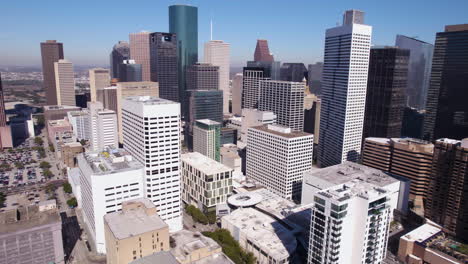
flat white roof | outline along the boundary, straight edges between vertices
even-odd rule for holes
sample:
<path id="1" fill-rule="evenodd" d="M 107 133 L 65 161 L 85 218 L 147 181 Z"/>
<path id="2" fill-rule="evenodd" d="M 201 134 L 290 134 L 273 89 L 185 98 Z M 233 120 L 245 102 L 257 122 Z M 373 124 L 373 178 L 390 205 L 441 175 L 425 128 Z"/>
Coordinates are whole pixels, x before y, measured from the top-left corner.
<path id="1" fill-rule="evenodd" d="M 423 242 L 428 239 L 442 231 L 441 229 L 435 226 L 426 223 L 426 224 L 423 225 L 410 232 L 403 236 L 404 239 L 411 241 Z"/>
<path id="2" fill-rule="evenodd" d="M 197 152 L 189 152 L 191 153 L 186 153 L 181 155 L 181 160 L 191 166 L 207 175 L 210 175 L 223 172 L 232 171 L 233 170 L 229 167 Z"/>
<path id="3" fill-rule="evenodd" d="M 163 104 L 174 104 L 178 102 L 175 102 L 157 97 L 153 96 L 128 96 L 130 97 L 125 97 L 125 100 L 136 102 L 140 102 L 148 105 Z"/>

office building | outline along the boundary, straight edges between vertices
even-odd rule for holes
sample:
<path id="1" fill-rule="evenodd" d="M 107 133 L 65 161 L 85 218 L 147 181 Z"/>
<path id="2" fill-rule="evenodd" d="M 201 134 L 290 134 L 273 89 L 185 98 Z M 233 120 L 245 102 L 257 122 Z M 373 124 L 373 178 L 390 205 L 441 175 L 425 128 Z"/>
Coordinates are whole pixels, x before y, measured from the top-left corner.
<path id="1" fill-rule="evenodd" d="M 202 119 L 200 120 L 196 120 L 193 131 L 193 151 L 198 152 L 214 160 L 220 161 L 220 137 L 221 123 L 217 122 L 207 119 Z"/>
<path id="2" fill-rule="evenodd" d="M 277 61 L 247 61 L 247 67 L 250 68 L 259 68 L 263 70 L 264 72 L 264 77 L 267 78 L 274 80 L 281 80 L 280 76 L 281 62 Z"/>
<path id="3" fill-rule="evenodd" d="M 306 69 L 304 64 L 302 63 L 283 63 L 280 69 L 280 76 L 282 81 L 297 82 L 302 82 L 305 77 L 306 79 L 307 73 L 307 69 Z"/>
<path id="4" fill-rule="evenodd" d="M 74 106 L 58 105 L 50 105 L 48 106 L 44 106 L 44 115 L 45 123 L 52 120 L 58 120 L 63 119 L 67 117 L 67 113 L 73 111 L 79 111 L 82 109 L 79 107 Z"/>
<path id="5" fill-rule="evenodd" d="M 221 160 L 220 162 L 233 170 L 233 178 L 238 178 L 242 176 L 241 165 L 242 165 L 242 161 L 240 155 L 239 155 L 237 146 L 234 144 L 225 144 L 220 148 L 220 152 Z"/>
<path id="6" fill-rule="evenodd" d="M 228 127 L 222 127 L 220 131 L 220 145 L 231 144 L 237 145 L 238 131 L 238 130 L 234 128 Z"/>
<path id="7" fill-rule="evenodd" d="M 145 198 L 139 198 L 122 202 L 122 210 L 110 213 L 104 216 L 104 224 L 106 247 L 106 256 L 108 264 L 127 264 L 137 259 L 139 259 L 157 252 L 170 250 L 169 235 L 169 229 L 167 224 L 158 216 L 157 209 L 149 199 Z"/>
<path id="8" fill-rule="evenodd" d="M 395 46 L 400 48 L 410 50 L 409 59 L 407 83 L 405 90 L 405 105 L 418 110 L 424 110 L 425 108 L 431 72 L 431 68 L 434 46 L 431 44 L 414 38 L 402 35 L 397 35 L 396 37 Z"/>
<path id="9" fill-rule="evenodd" d="M 268 80 L 262 80 L 260 83 L 260 94 L 258 108 L 261 111 L 272 111 L 277 117 L 277 124 L 285 126 L 290 128 L 294 131 L 303 131 L 304 125 L 304 98 L 305 82 L 292 82 Z"/>
<path id="10" fill-rule="evenodd" d="M 306 89 L 304 100 L 304 132 L 314 134 L 314 145 L 317 145 L 319 141 L 320 117 L 321 105 L 321 99 L 315 95 L 310 93 Z"/>
<path id="11" fill-rule="evenodd" d="M 180 96 L 178 74 L 178 65 L 177 36 L 172 33 L 155 32 L 150 34 L 150 65 L 151 81 L 159 83 L 159 96 L 164 99 L 180 102 Z"/>
<path id="12" fill-rule="evenodd" d="M 369 67 L 369 71 L 366 96 L 363 134 L 363 138 L 372 137 L 384 137 L 388 138 L 401 136 L 403 112 L 405 105 L 405 90 L 407 82 L 409 54 L 409 50 L 402 49 L 394 47 L 381 47 L 377 48 L 372 48 L 370 52 Z"/>
<path id="13" fill-rule="evenodd" d="M 274 61 L 274 57 L 273 56 L 270 52 L 269 50 L 268 41 L 267 40 L 259 39 L 258 38 L 254 54 L 254 61 L 261 61 L 270 62 Z"/>
<path id="14" fill-rule="evenodd" d="M 87 110 L 84 110 L 80 111 L 71 111 L 67 113 L 67 118 L 72 127 L 73 131 L 73 135 L 78 139 L 76 140 L 88 140 L 91 138 L 90 131 L 91 131 L 89 125 L 90 125 L 89 116 L 89 111 Z"/>
<path id="15" fill-rule="evenodd" d="M 62 239 L 62 221 L 54 200 L 50 200 L 31 205 L 24 205 L 2 209 L 0 216 L 0 263 L 10 264 L 23 263 L 64 263 L 64 247 Z"/>
<path id="16" fill-rule="evenodd" d="M 403 137 L 408 137 L 422 139 L 423 137 L 423 126 L 425 114 L 425 110 L 417 110 L 416 108 L 406 107 L 405 108 L 403 112 L 402 128 L 401 135 Z"/>
<path id="17" fill-rule="evenodd" d="M 232 104 L 232 108 L 231 110 L 232 114 L 239 116 L 242 114 L 242 110 L 241 106 L 242 102 L 242 96 L 243 78 L 243 74 L 241 73 L 237 73 L 233 78 L 231 83 L 231 87 L 232 101 L 231 99 Z"/>
<path id="18" fill-rule="evenodd" d="M 227 198 L 232 192 L 232 169 L 208 157 L 197 152 L 192 152 L 190 153 L 182 154 L 181 158 L 182 164 L 181 173 L 182 171 L 182 199 L 185 204 L 193 205 L 205 212 L 215 212 L 217 204 L 224 204 L 227 202 Z"/>
<path id="19" fill-rule="evenodd" d="M 75 87 L 73 66 L 71 62 L 66 60 L 62 59 L 54 63 L 55 79 L 56 83 L 55 88 L 56 86 L 56 91 L 57 105 L 76 106 L 75 95 Z"/>
<path id="20" fill-rule="evenodd" d="M 322 85 L 321 80 L 322 82 L 323 63 L 321 62 L 317 62 L 317 63 L 308 65 L 307 84 L 309 87 L 309 91 L 314 94 L 319 95 L 321 95 L 322 89 Z"/>
<path id="21" fill-rule="evenodd" d="M 244 67 L 243 70 L 242 91 L 241 94 L 242 98 L 241 105 L 241 109 L 248 108 L 252 109 L 253 108 L 258 108 L 258 103 L 260 95 L 260 80 L 264 79 L 264 68 L 258 68 Z"/>
<path id="22" fill-rule="evenodd" d="M 256 109 L 242 109 L 242 118 L 240 132 L 240 138 L 242 142 L 247 143 L 247 133 L 249 128 L 259 126 L 277 124 L 277 118 L 276 114 L 270 111 L 260 111 Z"/>
<path id="23" fill-rule="evenodd" d="M 118 43 L 114 45 L 112 50 L 110 54 L 110 70 L 111 78 L 115 78 L 119 79 L 120 78 L 119 73 L 119 65 L 123 63 L 124 60 L 129 60 L 130 58 L 130 47 L 127 41 L 118 41 Z"/>
<path id="24" fill-rule="evenodd" d="M 423 138 L 426 140 L 433 140 L 441 138 L 450 138 L 460 140 L 468 135 L 467 117 L 468 113 L 468 105 L 465 100 L 468 96 L 468 91 L 466 88 L 466 81 L 468 77 L 468 24 L 445 26 L 445 32 L 437 32 L 435 43 L 430 82 L 427 99 L 426 110 L 426 115 L 424 119 Z"/>
<path id="25" fill-rule="evenodd" d="M 212 40 L 205 43 L 204 48 L 204 62 L 219 67 L 219 84 L 218 89 L 223 91 L 223 113 L 228 115 L 229 111 L 229 106 L 230 90 L 229 86 L 230 66 L 230 44 L 225 42 L 221 40 Z"/>
<path id="26" fill-rule="evenodd" d="M 46 105 L 58 105 L 57 96 L 56 81 L 54 64 L 60 60 L 64 59 L 63 44 L 54 40 L 48 40 L 40 44 L 41 48 L 42 66 L 44 88 L 46 92 Z"/>
<path id="27" fill-rule="evenodd" d="M 135 60 L 124 60 L 123 62 L 118 65 L 119 79 L 120 82 L 141 82 L 143 79 L 143 73 L 142 64 L 137 64 L 136 65 Z"/>
<path id="28" fill-rule="evenodd" d="M 425 198 L 427 193 L 431 170 L 432 158 L 434 149 L 434 145 L 428 142 L 417 139 L 407 138 L 371 138 L 364 139 L 364 145 L 362 157 L 362 164 L 374 168 L 400 176 L 404 177 L 411 180 L 410 195 L 410 199 L 413 200 L 418 196 Z"/>
<path id="29" fill-rule="evenodd" d="M 111 147 L 115 148 L 118 147 L 118 131 L 117 116 L 116 112 L 112 110 L 104 109 L 104 108 L 101 102 L 96 102 L 92 103 L 88 103 L 88 111 L 89 117 L 88 117 L 90 133 L 90 145 L 92 151 L 102 151 L 107 147 Z"/>
<path id="30" fill-rule="evenodd" d="M 84 152 L 84 149 L 80 142 L 71 142 L 70 143 L 66 143 L 61 146 L 61 160 L 65 166 L 69 168 L 73 168 L 77 166 L 77 155 Z"/>
<path id="31" fill-rule="evenodd" d="M 370 263 L 380 264 L 386 258 L 388 234 L 391 215 L 390 203 L 391 191 L 378 185 L 367 182 L 360 179 L 355 179 L 350 181 L 321 190 L 313 195 L 315 204 L 312 210 L 308 256 L 308 263 L 312 264 L 331 263 L 347 263 L 351 264 Z"/>
<path id="32" fill-rule="evenodd" d="M 97 90 L 103 88 L 110 86 L 110 72 L 108 69 L 98 68 L 94 68 L 89 70 L 89 76 L 90 92 L 91 102 L 96 102 L 97 100 Z"/>
<path id="33" fill-rule="evenodd" d="M 59 140 L 62 134 L 70 133 L 73 134 L 72 131 L 72 127 L 70 123 L 65 119 L 61 119 L 63 120 L 53 120 L 47 121 L 46 125 L 48 136 L 49 141 L 52 142 Z"/>
<path id="34" fill-rule="evenodd" d="M 123 136 L 124 148 L 131 153 L 134 158 L 145 166 L 145 197 L 149 198 L 155 205 L 158 210 L 159 215 L 169 226 L 170 231 L 174 232 L 182 229 L 182 224 L 180 172 L 180 136 L 181 130 L 180 125 L 181 119 L 179 103 L 174 102 L 156 97 L 144 96 L 126 97 L 122 102 L 122 112 Z M 164 140 L 157 140 L 164 136 Z"/>
<path id="35" fill-rule="evenodd" d="M 188 91 L 195 90 L 219 90 L 220 67 L 207 63 L 197 63 L 186 67 L 186 87 Z"/>
<path id="36" fill-rule="evenodd" d="M 349 23 L 349 21 L 363 22 L 363 13 L 350 10 L 344 14 L 344 25 L 326 30 L 324 65 L 323 71 L 319 144 L 318 145 L 318 166 L 323 167 L 339 164 L 347 160 L 358 161 L 361 148 L 368 74 L 370 46 L 372 27 L 359 23 Z M 354 13 L 358 17 L 351 17 Z"/>
<path id="37" fill-rule="evenodd" d="M 80 176 L 80 182 L 83 218 L 86 225 L 88 237 L 95 246 L 98 253 L 106 253 L 104 222 L 104 215 L 122 210 L 122 202 L 143 197 L 144 167 L 127 152 L 120 149 L 107 149 L 96 152 L 88 152 L 78 155 L 78 165 Z"/>
<path id="38" fill-rule="evenodd" d="M 247 141 L 246 176 L 258 182 L 274 193 L 286 199 L 300 200 L 302 181 L 304 172 L 311 169 L 312 165 L 313 139 L 313 135 L 302 132 L 295 132 L 286 127 L 277 125 L 268 125 L 250 128 L 248 131 Z"/>
<path id="39" fill-rule="evenodd" d="M 85 108 L 87 107 L 87 103 L 91 101 L 91 96 L 90 92 L 76 92 L 75 95 L 76 106 L 80 107 L 81 108 Z"/>
<path id="40" fill-rule="evenodd" d="M 466 194 L 466 190 L 468 186 L 468 138 L 461 141 L 443 138 L 436 141 L 434 147 L 434 153 L 430 178 L 427 195 L 425 211 L 425 217 L 444 227 L 448 233 L 466 242 L 468 235 L 468 210 Z"/>
<path id="41" fill-rule="evenodd" d="M 3 89 L 2 85 L 1 74 L 0 75 L 0 149 L 9 148 L 13 147 L 12 136 L 11 130 L 7 123 L 5 111 L 5 107 Z"/>
<path id="42" fill-rule="evenodd" d="M 171 5 L 169 8 L 169 32 L 175 34 L 177 38 L 178 58 L 178 76 L 179 94 L 181 97 L 179 102 L 185 102 L 186 80 L 185 73 L 187 67 L 195 64 L 198 60 L 198 7 L 187 5 Z M 182 106 L 182 113 L 185 114 L 184 103 Z"/>
<path id="43" fill-rule="evenodd" d="M 140 64 L 141 66 L 142 77 L 141 81 L 151 81 L 150 64 L 150 32 L 144 31 L 137 33 L 129 33 L 130 47 L 130 59 L 134 61 L 135 64 Z M 119 80 L 122 80 L 122 77 L 119 72 Z"/>

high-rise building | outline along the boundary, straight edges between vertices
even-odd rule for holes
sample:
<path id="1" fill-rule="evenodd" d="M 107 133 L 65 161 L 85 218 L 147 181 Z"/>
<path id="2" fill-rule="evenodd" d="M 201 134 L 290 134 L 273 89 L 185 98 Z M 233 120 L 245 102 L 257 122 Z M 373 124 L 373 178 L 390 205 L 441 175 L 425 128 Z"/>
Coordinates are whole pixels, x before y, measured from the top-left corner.
<path id="1" fill-rule="evenodd" d="M 159 83 L 159 96 L 164 99 L 180 102 L 180 95 L 178 81 L 178 55 L 177 36 L 172 33 L 155 32 L 150 34 L 150 65 L 151 81 Z"/>
<path id="2" fill-rule="evenodd" d="M 144 169 L 140 163 L 132 158 L 129 153 L 120 149 L 108 149 L 95 152 L 88 152 L 77 155 L 78 165 L 80 177 L 80 182 L 83 218 L 93 242 L 98 253 L 106 253 L 104 222 L 104 215 L 122 210 L 122 202 L 129 200 L 143 197 Z"/>
<path id="3" fill-rule="evenodd" d="M 247 67 L 250 68 L 261 68 L 264 72 L 264 73 L 263 77 L 272 79 L 273 80 L 280 80 L 281 78 L 280 74 L 281 66 L 281 62 L 279 61 L 248 61 L 247 63 Z"/>
<path id="4" fill-rule="evenodd" d="M 341 163 L 347 160 L 358 161 L 361 147 L 368 73 L 370 47 L 372 27 L 367 25 L 348 22 L 353 21 L 363 22 L 362 13 L 346 11 L 344 18 L 345 23 L 341 26 L 326 30 L 324 64 L 322 84 L 322 92 L 319 147 L 318 152 L 318 166 L 325 167 Z M 349 17 L 356 13 L 357 17 Z"/>
<path id="5" fill-rule="evenodd" d="M 43 82 L 46 93 L 46 105 L 58 105 L 57 96 L 56 83 L 55 76 L 54 63 L 60 61 L 58 60 L 64 59 L 63 44 L 54 40 L 48 40 L 40 44 L 41 48 L 42 65 L 43 77 Z"/>
<path id="6" fill-rule="evenodd" d="M 97 98 L 97 91 L 98 89 L 110 86 L 110 71 L 107 69 L 99 68 L 89 69 L 89 74 L 90 92 L 91 102 L 96 102 Z"/>
<path id="7" fill-rule="evenodd" d="M 136 65 L 135 60 L 125 60 L 120 64 L 118 65 L 119 79 L 120 82 L 140 82 L 143 80 L 142 75 L 142 64 L 137 64 Z"/>
<path id="8" fill-rule="evenodd" d="M 304 98 L 305 82 L 292 82 L 268 80 L 260 80 L 260 93 L 258 107 L 259 111 L 272 111 L 277 117 L 277 124 L 289 127 L 295 131 L 303 131 L 304 125 Z"/>
<path id="9" fill-rule="evenodd" d="M 313 136 L 314 135 L 302 132 L 294 132 L 289 128 L 277 125 L 268 125 L 264 126 L 254 127 L 248 130 L 247 142 L 246 175 L 249 178 L 259 182 L 274 193 L 286 199 L 291 199 L 300 200 L 303 175 L 304 172 L 312 168 Z"/>
<path id="10" fill-rule="evenodd" d="M 242 142 L 247 143 L 247 137 L 248 129 L 252 127 L 260 126 L 265 125 L 272 125 L 277 123 L 277 118 L 276 114 L 271 111 L 260 111 L 257 109 L 251 109 L 245 108 L 247 109 L 242 109 L 242 119 L 240 132 L 241 136 L 240 137 Z"/>
<path id="11" fill-rule="evenodd" d="M 204 50 L 204 62 L 209 63 L 215 66 L 219 66 L 219 90 L 223 90 L 223 113 L 229 113 L 229 99 L 230 95 L 229 86 L 230 64 L 230 44 L 225 42 L 221 40 L 212 40 L 205 43 Z"/>
<path id="12" fill-rule="evenodd" d="M 75 93 L 75 87 L 73 66 L 71 62 L 66 60 L 62 59 L 54 63 L 55 79 L 56 83 L 55 85 L 56 89 L 56 93 L 57 105 L 76 106 Z"/>
<path id="13" fill-rule="evenodd" d="M 208 157 L 197 152 L 192 152 L 190 153 L 182 154 L 181 158 L 182 164 L 181 172 L 182 176 L 182 199 L 185 203 L 194 205 L 204 212 L 215 212 L 217 204 L 223 204 L 227 203 L 227 198 L 232 192 L 232 169 Z"/>
<path id="14" fill-rule="evenodd" d="M 122 105 L 123 119 L 122 117 L 123 130 L 124 148 L 131 153 L 134 158 L 145 166 L 145 197 L 149 198 L 154 204 L 158 210 L 158 214 L 169 226 L 170 231 L 174 232 L 182 229 L 181 187 L 180 182 L 180 142 L 181 124 L 180 104 L 178 103 L 156 97 L 144 96 L 138 97 L 128 97 L 123 100 Z M 158 140 L 163 136 L 165 140 Z"/>
<path id="15" fill-rule="evenodd" d="M 428 142 L 417 139 L 405 138 L 371 138 L 364 139 L 364 146 L 362 156 L 362 164 L 371 167 L 400 176 L 404 177 L 411 180 L 410 191 L 409 197 L 412 201 L 417 197 L 425 198 L 427 193 L 430 176 L 434 145 Z"/>
<path id="16" fill-rule="evenodd" d="M 242 92 L 243 74 L 241 73 L 237 73 L 233 78 L 231 86 L 232 100 L 232 114 L 239 116 L 242 114 L 242 110 L 241 106 L 242 102 Z"/>
<path id="17" fill-rule="evenodd" d="M 343 25 L 362 24 L 364 24 L 364 15 L 365 13 L 359 10 L 346 10 L 343 16 Z"/>
<path id="18" fill-rule="evenodd" d="M 119 65 L 125 60 L 131 59 L 130 58 L 130 47 L 127 41 L 118 41 L 118 43 L 114 45 L 112 50 L 110 54 L 110 68 L 111 78 L 120 78 L 119 73 Z"/>
<path id="19" fill-rule="evenodd" d="M 151 58 L 150 51 L 150 32 L 141 32 L 137 33 L 132 33 L 129 35 L 130 43 L 130 59 L 134 60 L 135 64 L 140 64 L 141 66 L 142 77 L 141 81 L 151 81 L 150 58 Z M 119 79 L 123 78 L 121 77 L 119 72 Z M 119 70 L 120 72 L 120 67 Z"/>
<path id="20" fill-rule="evenodd" d="M 187 91 L 196 90 L 219 90 L 220 67 L 207 63 L 197 63 L 186 67 L 186 85 Z"/>
<path id="21" fill-rule="evenodd" d="M 425 207 L 425 217 L 443 226 L 448 233 L 455 236 L 463 241 L 467 241 L 468 233 L 468 202 L 466 189 L 468 189 L 468 139 L 466 138 L 461 141 L 443 138 L 435 141 L 434 154 L 430 179 Z"/>
<path id="22" fill-rule="evenodd" d="M 403 112 L 402 127 L 401 136 L 404 137 L 408 137 L 422 139 L 423 137 L 423 126 L 424 122 L 425 110 L 417 110 L 416 108 L 406 107 L 405 108 Z"/>
<path id="23" fill-rule="evenodd" d="M 201 154 L 208 157 L 213 160 L 220 161 L 220 135 L 221 123 L 217 122 L 207 119 L 203 119 L 199 120 L 196 120 L 193 130 L 193 151 Z"/>
<path id="24" fill-rule="evenodd" d="M 171 5 L 169 8 L 169 32 L 175 34 L 177 38 L 178 58 L 178 79 L 180 102 L 185 102 L 186 80 L 185 73 L 188 66 L 195 64 L 198 60 L 198 7 L 187 5 Z M 185 114 L 185 104 L 182 104 L 182 113 Z"/>
<path id="25" fill-rule="evenodd" d="M 112 110 L 104 109 L 102 102 L 89 102 L 88 105 L 88 111 L 89 117 L 88 117 L 90 133 L 89 132 L 90 138 L 91 151 L 101 151 L 108 147 L 114 148 L 118 147 L 118 131 L 117 116 L 116 112 Z"/>
<path id="26" fill-rule="evenodd" d="M 363 134 L 363 138 L 372 137 L 384 137 L 388 138 L 401 136 L 403 112 L 405 105 L 405 92 L 408 70 L 409 50 L 392 47 L 381 47 L 377 48 L 372 48 L 370 52 L 369 69 L 366 97 L 364 123 Z"/>
<path id="27" fill-rule="evenodd" d="M 91 137 L 90 133 L 91 131 L 89 127 L 90 123 L 89 118 L 89 113 L 88 109 L 84 109 L 86 110 L 78 111 L 71 111 L 67 113 L 67 118 L 69 121 L 73 129 L 73 133 L 74 137 L 78 140 L 89 140 Z"/>
<path id="28" fill-rule="evenodd" d="M 410 50 L 409 59 L 407 84 L 405 90 L 405 102 L 407 106 L 421 110 L 425 109 L 426 101 L 430 78 L 433 52 L 434 47 L 433 45 L 411 37 L 401 35 L 397 35 L 395 45 L 399 48 Z"/>
<path id="29" fill-rule="evenodd" d="M 254 61 L 259 61 L 272 62 L 274 61 L 274 57 L 273 56 L 270 52 L 269 50 L 268 41 L 267 40 L 259 39 L 258 38 L 254 54 Z"/>
<path id="30" fill-rule="evenodd" d="M 427 140 L 434 140 L 440 138 L 462 139 L 468 135 L 468 105 L 466 101 L 468 97 L 468 89 L 466 89 L 466 84 L 468 77 L 468 24 L 459 25 L 445 26 L 445 32 L 437 32 L 435 43 L 430 82 L 427 99 L 426 110 L 426 114 L 424 121 L 423 138 Z"/>
<path id="31" fill-rule="evenodd" d="M 298 82 L 302 82 L 305 77 L 306 79 L 307 73 L 307 69 L 306 69 L 304 64 L 302 63 L 283 63 L 280 69 L 280 77 L 282 81 Z"/>
<path id="32" fill-rule="evenodd" d="M 12 137 L 11 132 L 11 130 L 9 126 L 7 126 L 7 121 L 5 111 L 4 97 L 2 84 L 1 73 L 0 76 L 0 149 L 13 147 Z"/>
<path id="33" fill-rule="evenodd" d="M 256 68 L 244 67 L 243 70 L 242 93 L 241 94 L 242 97 L 241 106 L 242 109 L 247 108 L 258 108 L 258 103 L 260 95 L 260 80 L 264 80 L 264 68 Z"/>
<path id="34" fill-rule="evenodd" d="M 306 94 L 304 98 L 304 132 L 314 134 L 314 145 L 318 144 L 319 139 L 320 119 L 321 103 L 321 99 L 314 94 L 309 93 L 306 89 Z"/>
<path id="35" fill-rule="evenodd" d="M 309 64 L 308 66 L 307 83 L 309 87 L 309 91 L 314 94 L 319 95 L 321 94 L 321 84 L 322 78 L 323 64 L 322 62 L 318 62 L 314 64 Z"/>

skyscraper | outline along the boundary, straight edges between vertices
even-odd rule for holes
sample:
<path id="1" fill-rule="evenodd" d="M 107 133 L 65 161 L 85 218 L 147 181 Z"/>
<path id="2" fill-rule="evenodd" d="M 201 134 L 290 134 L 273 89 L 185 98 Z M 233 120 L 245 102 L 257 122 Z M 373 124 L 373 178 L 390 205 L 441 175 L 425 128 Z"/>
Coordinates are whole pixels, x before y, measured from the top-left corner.
<path id="1" fill-rule="evenodd" d="M 9 126 L 7 126 L 7 121 L 5 112 L 4 97 L 2 84 L 1 75 L 0 73 L 0 149 L 6 148 L 9 147 L 13 147 L 13 145 L 11 131 Z"/>
<path id="2" fill-rule="evenodd" d="M 365 112 L 363 134 L 363 138 L 374 137 L 397 138 L 401 136 L 402 121 L 405 102 L 404 100 L 408 69 L 409 50 L 392 47 L 380 47 L 378 48 L 372 48 L 370 52 L 369 73 L 367 86 Z"/>
<path id="3" fill-rule="evenodd" d="M 233 78 L 231 85 L 232 99 L 232 114 L 240 116 L 242 113 L 241 103 L 242 99 L 242 92 L 243 74 L 241 73 L 237 73 Z"/>
<path id="4" fill-rule="evenodd" d="M 66 60 L 62 59 L 54 63 L 55 80 L 56 84 L 55 83 L 56 93 L 56 105 L 74 106 L 76 105 L 75 96 L 75 87 L 73 66 L 71 62 Z"/>
<path id="5" fill-rule="evenodd" d="M 188 91 L 193 90 L 219 90 L 220 67 L 207 63 L 196 63 L 192 65 L 186 67 L 186 87 Z"/>
<path id="6" fill-rule="evenodd" d="M 260 80 L 264 79 L 264 68 L 259 68 L 243 67 L 243 75 L 242 90 L 241 97 L 242 95 L 241 107 L 242 109 L 247 108 L 257 108 L 260 94 Z"/>
<path id="7" fill-rule="evenodd" d="M 121 64 L 117 65 L 119 66 L 118 70 L 119 74 L 119 81 L 122 82 L 141 82 L 142 80 L 142 65 L 140 64 L 136 64 L 134 60 L 124 60 Z"/>
<path id="8" fill-rule="evenodd" d="M 305 82 L 292 82 L 268 80 L 260 80 L 260 93 L 258 107 L 259 111 L 272 111 L 277 117 L 277 124 L 285 126 L 290 128 L 294 131 L 303 131 L 304 125 L 304 98 Z"/>
<path id="9" fill-rule="evenodd" d="M 205 156 L 216 161 L 220 161 L 220 135 L 221 123 L 217 122 L 207 119 L 203 119 L 199 120 L 196 120 L 193 130 L 193 151 L 200 153 Z"/>
<path id="10" fill-rule="evenodd" d="M 303 63 L 283 63 L 283 64 L 280 69 L 280 76 L 282 81 L 301 82 L 302 82 L 305 77 L 306 77 L 307 71 Z"/>
<path id="11" fill-rule="evenodd" d="M 431 68 L 434 46 L 430 44 L 417 39 L 401 35 L 397 35 L 395 45 L 400 48 L 410 50 L 409 58 L 408 75 L 407 85 L 405 91 L 405 103 L 409 106 L 421 110 L 425 109 L 426 102 L 431 72 Z"/>
<path id="12" fill-rule="evenodd" d="M 117 115 L 115 111 L 107 109 L 104 109 L 102 102 L 88 102 L 88 115 L 89 113 L 88 122 L 89 122 L 91 150 L 94 151 L 103 151 L 107 147 L 118 148 L 118 132 Z"/>
<path id="13" fill-rule="evenodd" d="M 57 96 L 54 66 L 54 63 L 60 61 L 58 60 L 64 59 L 63 44 L 58 42 L 55 40 L 48 40 L 40 44 L 41 48 L 42 63 L 43 79 L 43 83 L 46 93 L 46 105 L 57 105 Z"/>
<path id="14" fill-rule="evenodd" d="M 96 102 L 97 98 L 96 94 L 98 89 L 103 88 L 110 86 L 110 72 L 108 69 L 98 68 L 89 69 L 90 94 L 91 98 L 91 102 Z"/>
<path id="15" fill-rule="evenodd" d="M 130 55 L 131 59 L 135 61 L 135 64 L 141 64 L 142 77 L 142 81 L 151 81 L 150 64 L 150 32 L 141 32 L 137 33 L 132 33 L 129 35 L 130 43 Z"/>
<path id="16" fill-rule="evenodd" d="M 204 50 L 204 62 L 209 63 L 215 66 L 219 66 L 219 89 L 223 91 L 223 111 L 225 114 L 229 113 L 229 99 L 230 95 L 229 86 L 230 64 L 230 44 L 225 42 L 221 40 L 212 40 L 205 43 Z"/>
<path id="17" fill-rule="evenodd" d="M 308 65 L 308 74 L 307 78 L 309 89 L 310 92 L 317 95 L 321 95 L 321 83 L 322 79 L 323 63 L 321 62 L 317 62 L 317 63 Z"/>
<path id="18" fill-rule="evenodd" d="M 169 226 L 170 232 L 175 232 L 182 229 L 181 187 L 180 174 L 180 125 L 181 119 L 179 103 L 174 102 L 156 97 L 143 96 L 141 97 L 128 97 L 124 99 L 122 104 L 123 118 L 123 126 L 124 148 L 138 161 L 145 166 L 145 183 L 144 191 L 145 197 L 149 198 L 155 205 L 158 209 L 158 214 Z M 157 139 L 164 136 L 164 140 Z"/>
<path id="19" fill-rule="evenodd" d="M 258 61 L 273 62 L 274 60 L 274 58 L 272 54 L 270 53 L 267 40 L 259 39 L 258 38 L 254 54 L 254 61 Z"/>
<path id="20" fill-rule="evenodd" d="M 169 8 L 169 32 L 176 34 L 177 39 L 178 57 L 178 77 L 179 93 L 182 98 L 181 98 L 180 102 L 184 102 L 186 87 L 186 80 L 185 75 L 186 67 L 195 64 L 198 60 L 198 7 L 187 5 L 171 5 Z M 183 104 L 183 109 L 185 104 Z"/>
<path id="21" fill-rule="evenodd" d="M 468 89 L 466 89 L 466 85 L 468 78 L 468 24 L 461 25 L 453 25 L 445 27 L 445 32 L 440 32 L 436 34 L 436 38 L 432 66 L 431 76 L 426 107 L 426 115 L 424 121 L 423 138 L 427 140 L 432 140 L 442 138 L 462 139 L 468 135 L 468 104 L 466 98 L 468 98 Z"/>
<path id="22" fill-rule="evenodd" d="M 468 199 L 467 195 L 468 183 L 468 138 L 461 141 L 444 138 L 435 141 L 434 153 L 425 209 L 425 217 L 443 226 L 452 235 L 454 235 L 463 240 L 468 241 L 468 208 Z"/>
<path id="23" fill-rule="evenodd" d="M 372 27 L 364 24 L 351 23 L 348 21 L 362 21 L 361 17 L 349 17 L 353 12 L 346 11 L 344 18 L 345 23 L 341 26 L 326 30 L 322 93 L 318 162 L 319 166 L 324 167 L 342 163 L 347 160 L 358 161 L 361 146 L 368 73 L 370 47 Z"/>
<path id="24" fill-rule="evenodd" d="M 114 78 L 120 78 L 119 75 L 119 65 L 125 60 L 131 59 L 130 58 L 130 47 L 127 41 L 118 41 L 118 43 L 114 45 L 112 50 L 110 54 L 110 67 L 111 77 Z"/>
<path id="25" fill-rule="evenodd" d="M 150 34 L 150 63 L 151 81 L 159 83 L 159 93 L 160 97 L 166 99 L 177 102 L 180 102 L 180 96 L 178 82 L 178 71 L 177 36 L 172 33 L 155 32 Z"/>

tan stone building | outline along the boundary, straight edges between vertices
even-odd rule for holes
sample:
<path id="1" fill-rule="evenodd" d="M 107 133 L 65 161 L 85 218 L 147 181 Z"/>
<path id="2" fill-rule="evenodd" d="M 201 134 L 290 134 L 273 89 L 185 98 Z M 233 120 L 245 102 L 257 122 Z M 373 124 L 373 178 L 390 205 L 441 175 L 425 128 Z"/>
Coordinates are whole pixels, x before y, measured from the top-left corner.
<path id="1" fill-rule="evenodd" d="M 122 211 L 104 215 L 104 223 L 107 259 L 107 264 L 126 264 L 132 261 L 152 254 L 161 251 L 167 251 L 170 249 L 169 240 L 169 226 L 157 215 L 157 209 L 151 201 L 145 198 L 140 198 L 122 203 Z"/>
<path id="2" fill-rule="evenodd" d="M 72 142 L 70 143 L 66 143 L 62 145 L 61 150 L 61 158 L 63 163 L 68 167 L 72 168 L 76 167 L 77 162 L 76 160 L 76 156 L 80 153 L 84 152 L 83 146 L 80 143 L 76 142 Z"/>

